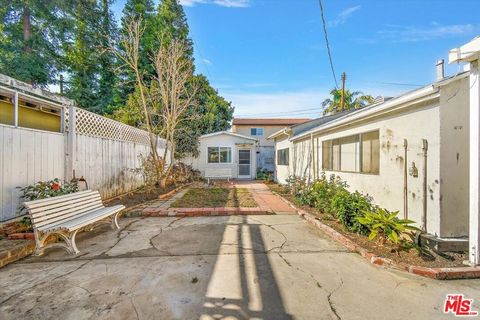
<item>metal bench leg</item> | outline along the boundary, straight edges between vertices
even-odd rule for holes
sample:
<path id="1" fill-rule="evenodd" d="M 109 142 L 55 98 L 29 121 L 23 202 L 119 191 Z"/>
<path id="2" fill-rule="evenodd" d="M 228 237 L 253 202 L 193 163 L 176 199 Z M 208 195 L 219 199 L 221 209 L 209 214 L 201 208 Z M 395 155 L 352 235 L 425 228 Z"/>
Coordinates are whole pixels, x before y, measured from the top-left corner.
<path id="1" fill-rule="evenodd" d="M 120 229 L 120 227 L 118 223 L 118 215 L 121 213 L 119 212 L 118 212 L 112 217 L 111 226 L 113 230 L 116 226 L 116 229 Z"/>
<path id="2" fill-rule="evenodd" d="M 77 247 L 75 241 L 76 236 L 79 230 L 78 228 L 77 230 L 73 231 L 69 237 L 68 238 L 68 242 L 69 246 L 73 252 L 73 254 L 78 254 L 80 252 Z"/>

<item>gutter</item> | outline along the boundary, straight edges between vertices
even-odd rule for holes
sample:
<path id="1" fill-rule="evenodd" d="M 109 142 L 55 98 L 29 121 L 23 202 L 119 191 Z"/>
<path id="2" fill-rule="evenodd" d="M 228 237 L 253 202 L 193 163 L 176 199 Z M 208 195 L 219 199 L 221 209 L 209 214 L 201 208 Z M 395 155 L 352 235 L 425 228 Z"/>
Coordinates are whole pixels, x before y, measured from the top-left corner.
<path id="1" fill-rule="evenodd" d="M 364 108 L 327 123 L 326 124 L 291 138 L 290 141 L 296 141 L 307 137 L 311 134 L 319 133 L 328 129 L 331 129 L 339 127 L 343 125 L 351 125 L 352 123 L 364 120 L 389 112 L 408 107 L 414 104 L 434 99 L 439 97 L 439 89 L 431 85 L 423 88 L 393 99 L 381 104 Z"/>

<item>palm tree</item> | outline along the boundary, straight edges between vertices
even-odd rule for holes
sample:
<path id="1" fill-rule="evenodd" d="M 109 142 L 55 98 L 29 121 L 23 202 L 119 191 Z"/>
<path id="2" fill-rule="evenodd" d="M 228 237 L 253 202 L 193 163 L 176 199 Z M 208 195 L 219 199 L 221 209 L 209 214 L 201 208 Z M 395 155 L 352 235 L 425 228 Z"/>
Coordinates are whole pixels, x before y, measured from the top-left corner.
<path id="1" fill-rule="evenodd" d="M 350 92 L 347 88 L 344 95 L 344 110 L 357 109 L 361 108 L 373 103 L 374 99 L 371 95 L 365 95 L 359 91 Z M 324 108 L 324 115 L 330 114 L 334 114 L 342 111 L 341 108 L 341 89 L 332 89 L 330 93 L 333 99 L 329 98 L 325 99 L 322 103 L 322 107 Z"/>

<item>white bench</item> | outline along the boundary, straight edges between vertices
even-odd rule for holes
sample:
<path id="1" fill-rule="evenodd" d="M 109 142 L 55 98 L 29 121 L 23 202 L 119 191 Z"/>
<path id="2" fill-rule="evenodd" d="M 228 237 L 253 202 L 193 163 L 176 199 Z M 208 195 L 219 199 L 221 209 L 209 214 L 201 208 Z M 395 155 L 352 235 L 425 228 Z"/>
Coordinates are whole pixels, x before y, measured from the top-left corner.
<path id="1" fill-rule="evenodd" d="M 210 183 L 210 179 L 226 179 L 229 181 L 233 177 L 231 168 L 206 168 L 205 171 L 205 178 L 207 178 L 209 184 Z"/>
<path id="2" fill-rule="evenodd" d="M 75 244 L 75 238 L 78 231 L 87 226 L 105 219 L 111 219 L 112 228 L 120 229 L 117 221 L 119 213 L 126 207 L 122 205 L 108 207 L 104 206 L 98 191 L 87 190 L 61 196 L 38 200 L 26 202 L 24 204 L 30 215 L 35 235 L 36 246 L 35 255 L 41 255 L 47 247 L 62 247 L 72 254 L 80 253 Z M 45 242 L 49 236 L 55 234 L 59 235 L 65 242 L 53 243 L 45 246 Z"/>

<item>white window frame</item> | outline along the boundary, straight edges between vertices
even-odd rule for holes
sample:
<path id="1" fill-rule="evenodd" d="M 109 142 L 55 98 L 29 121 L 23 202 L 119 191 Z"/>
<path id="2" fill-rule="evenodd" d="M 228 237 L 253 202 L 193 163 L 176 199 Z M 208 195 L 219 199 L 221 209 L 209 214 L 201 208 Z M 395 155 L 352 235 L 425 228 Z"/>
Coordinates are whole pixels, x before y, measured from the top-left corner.
<path id="1" fill-rule="evenodd" d="M 209 165 L 219 165 L 232 164 L 233 162 L 233 151 L 231 146 L 207 146 L 206 149 L 206 163 Z M 209 162 L 209 154 L 208 152 L 209 148 L 217 148 L 219 153 L 220 154 L 220 150 L 221 148 L 225 148 L 229 149 L 230 153 L 230 161 L 228 162 L 220 162 L 220 155 L 219 156 L 219 162 Z"/>
<path id="2" fill-rule="evenodd" d="M 251 127 L 250 130 L 250 135 L 253 136 L 264 136 L 264 128 L 262 127 Z M 257 133 L 258 130 L 261 130 L 262 133 L 260 134 Z M 252 134 L 252 130 L 255 130 L 255 134 Z"/>

